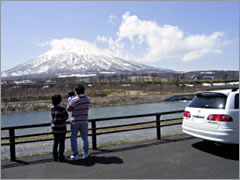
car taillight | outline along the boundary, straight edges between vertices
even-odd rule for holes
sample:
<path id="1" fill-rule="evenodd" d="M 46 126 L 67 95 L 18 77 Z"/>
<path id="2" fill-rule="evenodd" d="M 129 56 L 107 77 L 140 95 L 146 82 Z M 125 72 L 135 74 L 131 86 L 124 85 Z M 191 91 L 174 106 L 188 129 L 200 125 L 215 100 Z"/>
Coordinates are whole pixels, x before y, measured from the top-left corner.
<path id="1" fill-rule="evenodd" d="M 184 112 L 183 116 L 187 118 L 191 118 L 191 113 L 188 111 L 184 111 Z"/>
<path id="2" fill-rule="evenodd" d="M 232 120 L 231 116 L 219 114 L 212 114 L 208 116 L 207 120 L 214 121 L 219 121 L 228 122 L 232 121 Z"/>

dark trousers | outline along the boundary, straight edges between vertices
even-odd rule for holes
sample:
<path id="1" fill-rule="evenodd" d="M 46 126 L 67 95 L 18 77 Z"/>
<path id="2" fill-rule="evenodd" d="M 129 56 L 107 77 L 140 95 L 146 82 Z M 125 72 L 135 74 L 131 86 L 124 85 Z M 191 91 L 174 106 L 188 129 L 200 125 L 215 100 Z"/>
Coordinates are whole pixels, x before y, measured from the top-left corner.
<path id="1" fill-rule="evenodd" d="M 65 137 L 66 133 L 53 133 L 54 137 L 53 152 L 53 156 L 54 160 L 64 160 L 65 143 Z M 59 150 L 58 152 L 58 148 L 59 146 Z"/>

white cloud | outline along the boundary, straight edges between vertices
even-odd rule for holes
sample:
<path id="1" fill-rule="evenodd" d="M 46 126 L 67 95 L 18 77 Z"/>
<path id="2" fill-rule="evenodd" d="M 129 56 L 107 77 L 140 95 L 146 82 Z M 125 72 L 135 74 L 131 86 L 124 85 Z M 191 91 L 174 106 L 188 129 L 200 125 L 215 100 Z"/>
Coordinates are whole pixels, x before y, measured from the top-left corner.
<path id="1" fill-rule="evenodd" d="M 158 25 L 155 21 L 147 20 L 143 20 L 139 19 L 136 15 L 131 15 L 128 11 L 122 15 L 122 21 L 116 34 L 116 38 L 99 36 L 97 37 L 97 41 L 107 43 L 110 50 L 119 56 L 140 62 L 153 62 L 160 61 L 164 59 L 179 59 L 183 61 L 191 61 L 205 56 L 209 54 L 217 54 L 222 53 L 221 47 L 226 45 L 227 41 L 223 40 L 224 34 L 223 32 L 214 32 L 210 35 L 202 34 L 196 34 L 184 36 L 184 32 L 179 27 L 171 25 Z M 138 51 L 140 47 L 141 51 Z M 113 16 L 111 19 L 116 16 Z"/>
<path id="2" fill-rule="evenodd" d="M 50 46 L 51 49 L 42 55 L 40 56 L 44 56 L 46 55 L 50 56 L 55 55 L 59 53 L 71 53 L 69 52 L 75 53 L 79 55 L 89 54 L 98 55 L 107 54 L 112 55 L 112 52 L 107 49 L 103 49 L 98 47 L 96 44 L 86 41 L 78 39 L 72 38 L 64 38 L 60 39 L 53 39 L 42 44 Z M 99 38 L 101 39 L 100 36 Z"/>

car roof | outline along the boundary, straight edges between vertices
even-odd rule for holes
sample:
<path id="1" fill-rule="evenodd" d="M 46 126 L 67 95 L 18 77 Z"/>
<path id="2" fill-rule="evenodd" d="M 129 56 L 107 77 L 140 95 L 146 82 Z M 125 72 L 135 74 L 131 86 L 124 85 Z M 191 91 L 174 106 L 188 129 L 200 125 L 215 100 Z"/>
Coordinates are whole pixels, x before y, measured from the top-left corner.
<path id="1" fill-rule="evenodd" d="M 239 89 L 233 90 L 235 89 L 226 89 L 222 90 L 219 90 L 205 91 L 201 93 L 210 93 L 208 92 L 213 93 L 219 93 L 223 94 L 227 96 L 231 93 L 234 92 L 238 92 L 239 94 Z"/>

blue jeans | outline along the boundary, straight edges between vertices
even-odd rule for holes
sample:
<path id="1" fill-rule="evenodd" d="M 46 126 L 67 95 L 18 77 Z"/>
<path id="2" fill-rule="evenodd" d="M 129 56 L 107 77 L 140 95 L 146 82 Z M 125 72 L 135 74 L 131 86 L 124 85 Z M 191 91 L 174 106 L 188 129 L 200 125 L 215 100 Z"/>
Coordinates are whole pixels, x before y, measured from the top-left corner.
<path id="1" fill-rule="evenodd" d="M 83 140 L 83 146 L 84 154 L 88 154 L 89 145 L 88 140 L 88 123 L 86 122 L 81 122 L 79 123 L 71 124 L 71 142 L 72 154 L 73 156 L 77 156 L 79 155 L 78 151 L 78 147 L 77 138 L 78 131 L 80 131 L 82 142 Z"/>

